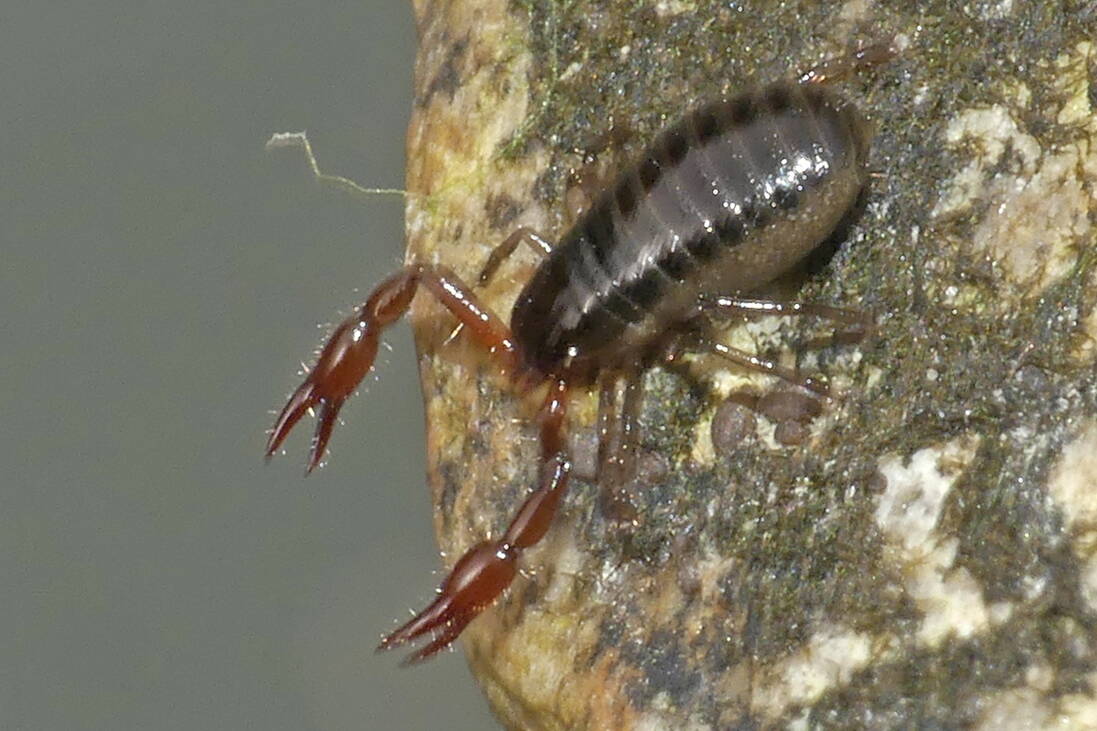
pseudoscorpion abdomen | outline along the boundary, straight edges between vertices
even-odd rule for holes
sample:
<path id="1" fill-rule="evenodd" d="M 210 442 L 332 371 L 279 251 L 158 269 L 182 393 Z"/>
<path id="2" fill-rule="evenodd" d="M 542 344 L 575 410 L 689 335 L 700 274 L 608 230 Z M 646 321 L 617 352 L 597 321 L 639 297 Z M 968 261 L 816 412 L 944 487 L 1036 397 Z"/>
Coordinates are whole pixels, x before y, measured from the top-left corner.
<path id="1" fill-rule="evenodd" d="M 864 181 L 868 137 L 864 121 L 853 106 L 828 89 L 816 85 L 783 82 L 701 106 L 661 133 L 635 164 L 623 171 L 561 240 L 520 295 L 512 319 L 514 332 L 534 367 L 549 373 L 566 362 L 581 372 L 585 363 L 624 365 L 650 357 L 669 326 L 688 318 L 700 296 L 750 292 L 791 268 L 826 238 L 853 204 Z"/>

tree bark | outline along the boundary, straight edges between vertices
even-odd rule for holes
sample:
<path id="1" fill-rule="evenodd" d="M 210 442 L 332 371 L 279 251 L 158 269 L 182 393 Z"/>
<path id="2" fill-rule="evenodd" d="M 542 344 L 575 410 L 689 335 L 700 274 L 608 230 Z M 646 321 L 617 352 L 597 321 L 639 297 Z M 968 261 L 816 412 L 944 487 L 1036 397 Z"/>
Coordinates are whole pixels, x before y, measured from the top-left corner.
<path id="1" fill-rule="evenodd" d="M 816 262 L 793 286 L 791 298 L 859 309 L 875 316 L 877 329 L 856 345 L 806 348 L 819 323 L 769 321 L 731 327 L 726 337 L 828 377 L 835 397 L 793 444 L 773 415 L 741 413 L 726 399 L 745 389 L 760 395 L 779 386 L 698 356 L 679 369 L 654 368 L 646 375 L 638 525 L 625 531 L 605 520 L 592 482 L 574 482 L 555 527 L 525 561 L 528 572 L 463 634 L 468 660 L 501 722 L 519 729 L 783 727 L 798 721 L 814 728 L 1097 726 L 1093 688 L 1097 656 L 1097 288 L 1094 276 L 1097 160 L 1095 5 L 1081 2 L 792 2 L 415 0 L 420 38 L 414 113 L 408 137 L 408 259 L 444 263 L 472 283 L 492 247 L 520 224 L 557 236 L 566 226 L 563 198 L 569 170 L 615 128 L 641 143 L 699 100 L 796 73 L 857 43 L 894 37 L 903 50 L 895 60 L 841 83 L 841 92 L 873 119 L 872 181 L 830 261 Z M 515 394 L 487 356 L 450 334 L 454 324 L 435 303 L 419 297 L 413 310 L 428 425 L 428 459 L 437 533 L 448 566 L 485 535 L 498 535 L 537 478 L 536 406 Z M 519 249 L 483 296 L 504 318 L 537 258 Z M 569 420 L 578 447 L 590 446 L 598 395 L 577 393 Z M 612 145 L 598 163 L 612 170 L 636 147 Z"/>

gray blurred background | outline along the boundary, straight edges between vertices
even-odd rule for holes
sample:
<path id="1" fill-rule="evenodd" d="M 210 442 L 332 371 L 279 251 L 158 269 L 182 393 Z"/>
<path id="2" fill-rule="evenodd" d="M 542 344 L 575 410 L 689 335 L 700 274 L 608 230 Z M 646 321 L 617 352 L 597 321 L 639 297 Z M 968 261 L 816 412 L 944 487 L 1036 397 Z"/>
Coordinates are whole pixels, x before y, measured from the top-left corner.
<path id="1" fill-rule="evenodd" d="M 38 2 L 6 0 L 0 10 L 0 222 L 4 483 L 0 507 L 0 729 L 483 729 L 494 725 L 460 655 L 448 654 L 412 671 L 398 668 L 399 655 L 373 655 L 378 637 L 428 600 L 438 579 L 422 447 L 422 411 L 408 327 L 396 328 L 374 381 L 346 407 L 330 464 L 306 480 L 301 476 L 308 439 L 303 429 L 269 467 L 261 459 L 265 430 L 321 336 L 317 324 L 334 321 L 400 260 L 402 249 L 402 200 L 391 197 L 362 201 L 314 183 L 298 153 L 262 149 L 271 132 L 307 129 L 322 167 L 367 185 L 400 187 L 415 38 L 410 8 L 406 2 Z"/>

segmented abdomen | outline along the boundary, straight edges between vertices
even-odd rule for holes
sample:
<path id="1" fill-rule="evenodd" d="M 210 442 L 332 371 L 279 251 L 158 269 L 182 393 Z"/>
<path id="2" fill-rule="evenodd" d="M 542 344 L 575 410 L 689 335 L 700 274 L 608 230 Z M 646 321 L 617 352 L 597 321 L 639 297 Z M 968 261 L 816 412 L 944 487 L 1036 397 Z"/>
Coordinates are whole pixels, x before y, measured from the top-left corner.
<path id="1" fill-rule="evenodd" d="M 855 201 L 864 179 L 867 135 L 863 121 L 852 105 L 815 84 L 779 83 L 763 89 L 705 105 L 664 131 L 635 165 L 623 172 L 564 236 L 524 288 L 512 312 L 512 328 L 529 366 L 540 372 L 588 373 L 643 361 L 666 339 L 668 329 L 691 316 L 701 294 L 733 294 L 758 288 L 793 267 L 830 234 Z"/>

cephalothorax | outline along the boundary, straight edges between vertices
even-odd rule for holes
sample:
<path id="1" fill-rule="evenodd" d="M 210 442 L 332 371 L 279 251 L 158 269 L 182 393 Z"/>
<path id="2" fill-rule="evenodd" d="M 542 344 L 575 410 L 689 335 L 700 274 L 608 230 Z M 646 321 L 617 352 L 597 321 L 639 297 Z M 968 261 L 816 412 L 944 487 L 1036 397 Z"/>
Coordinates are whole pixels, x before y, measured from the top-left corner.
<path id="1" fill-rule="evenodd" d="M 630 473 L 642 371 L 674 351 L 696 348 L 820 391 L 819 385 L 775 364 L 706 339 L 692 324 L 712 311 L 814 314 L 847 321 L 858 317 L 834 308 L 742 298 L 793 268 L 829 236 L 853 206 L 866 179 L 868 128 L 856 109 L 823 84 L 854 69 L 891 58 L 891 47 L 880 43 L 816 66 L 795 81 L 785 81 L 702 105 L 660 134 L 639 159 L 598 195 L 554 248 L 532 231 L 520 228 L 494 251 L 480 277 L 483 284 L 518 243 L 528 242 L 546 256 L 515 301 L 509 326 L 483 306 L 475 294 L 450 270 L 438 265 L 409 264 L 378 285 L 366 302 L 336 328 L 303 384 L 295 391 L 275 422 L 266 448 L 271 456 L 306 410 L 319 407 L 308 470 L 321 461 L 340 407 L 372 367 L 382 330 L 405 313 L 422 284 L 501 365 L 521 391 L 547 387 L 540 415 L 542 464 L 539 486 L 518 509 L 502 537 L 472 546 L 457 562 L 432 604 L 382 641 L 380 648 L 392 648 L 432 632 L 433 639 L 409 658 L 423 660 L 450 644 L 471 620 L 496 599 L 514 579 L 521 552 L 540 541 L 550 527 L 568 483 L 571 467 L 565 432 L 568 391 L 576 385 L 601 384 L 604 401 L 622 379 L 626 384 L 624 404 L 615 429 L 605 429 L 599 479 L 607 489 Z"/>

